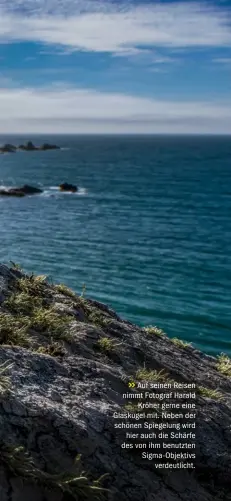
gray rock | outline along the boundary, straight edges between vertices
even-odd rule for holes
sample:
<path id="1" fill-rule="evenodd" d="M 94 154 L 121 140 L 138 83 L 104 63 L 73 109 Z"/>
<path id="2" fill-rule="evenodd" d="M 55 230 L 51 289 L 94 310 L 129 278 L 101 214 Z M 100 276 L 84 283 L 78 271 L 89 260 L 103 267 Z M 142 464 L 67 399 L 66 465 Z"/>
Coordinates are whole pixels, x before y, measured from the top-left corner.
<path id="1" fill-rule="evenodd" d="M 60 147 L 56 145 L 48 143 L 45 143 L 40 146 L 36 146 L 30 141 L 29 141 L 25 144 L 21 144 L 17 146 L 10 144 L 6 144 L 1 147 L 0 148 L 0 153 L 14 153 L 18 150 L 29 151 L 43 151 L 60 149 Z"/>
<path id="2" fill-rule="evenodd" d="M 78 190 L 77 186 L 70 184 L 65 182 L 65 183 L 60 184 L 59 187 L 60 191 L 75 192 L 79 191 Z"/>
<path id="3" fill-rule="evenodd" d="M 33 343 L 28 348 L 17 345 L 0 345 L 0 364 L 11 364 L 6 373 L 10 379 L 10 388 L 3 390 L 3 375 L 0 375 L 0 501 L 63 501 L 87 499 L 84 494 L 90 485 L 86 484 L 108 472 L 102 485 L 111 491 L 105 494 L 105 500 L 114 501 L 230 501 L 231 475 L 231 380 L 218 372 L 215 358 L 207 356 L 190 347 L 184 348 L 175 345 L 167 338 L 148 334 L 144 330 L 121 319 L 109 308 L 95 301 L 58 294 L 54 286 L 42 281 L 38 287 L 38 294 L 50 296 L 47 303 L 62 321 L 66 318 L 69 337 L 64 342 L 66 349 L 64 356 L 50 356 L 48 352 L 40 353 L 33 350 Z M 222 401 L 197 396 L 197 457 L 194 471 L 182 470 L 156 470 L 152 462 L 144 463 L 137 455 L 121 450 L 122 433 L 118 433 L 113 426 L 112 412 L 122 410 L 122 394 L 128 390 L 127 381 L 145 364 L 145 368 L 168 371 L 169 377 L 180 382 L 194 382 L 199 386 L 220 391 L 223 397 Z M 17 314 L 11 311 L 6 301 L 14 291 L 20 293 L 18 279 L 26 276 L 18 270 L 0 264 L 0 333 L 2 315 L 7 313 L 13 317 Z M 81 495 L 79 486 L 74 493 L 67 494 L 67 483 L 63 492 L 55 475 L 61 475 L 66 471 L 75 477 L 77 472 L 73 462 L 76 454 L 81 454 L 81 463 L 79 473 L 83 470 L 88 472 L 89 480 L 84 483 Z M 115 351 L 104 353 L 97 349 L 97 341 L 103 337 L 108 337 L 114 342 Z M 39 329 L 39 338 L 43 349 L 52 341 L 52 332 Z M 32 339 L 36 333 L 36 325 L 28 332 Z M 88 500 L 95 500 L 94 490 L 90 490 Z M 27 452 L 34 463 L 27 463 Z M 88 315 L 93 307 L 94 316 Z M 24 451 L 19 451 L 16 447 L 24 447 Z M 61 333 L 59 343 L 63 342 Z"/>
<path id="4" fill-rule="evenodd" d="M 39 194 L 43 192 L 44 191 L 38 188 L 27 185 L 22 185 L 24 186 L 20 187 L 11 188 L 7 190 L 0 190 L 0 195 L 3 196 L 11 196 L 22 197 L 26 195 Z"/>

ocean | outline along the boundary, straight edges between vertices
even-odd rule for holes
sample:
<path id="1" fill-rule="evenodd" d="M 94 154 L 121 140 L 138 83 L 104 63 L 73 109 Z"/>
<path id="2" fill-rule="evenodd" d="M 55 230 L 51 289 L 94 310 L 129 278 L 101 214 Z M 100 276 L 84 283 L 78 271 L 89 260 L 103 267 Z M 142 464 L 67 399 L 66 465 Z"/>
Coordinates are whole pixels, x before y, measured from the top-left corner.
<path id="1" fill-rule="evenodd" d="M 231 137 L 115 136 L 28 136 L 0 136 L 0 144 L 7 142 L 18 144 L 31 140 L 36 144 L 51 142 L 62 146 L 61 150 L 42 152 L 20 152 L 13 154 L 0 155 L 0 183 L 3 188 L 28 184 L 43 188 L 44 194 L 22 198 L 0 198 L 0 229 L 1 235 L 0 262 L 7 264 L 11 261 L 18 263 L 27 271 L 47 275 L 53 282 L 64 283 L 80 294 L 86 285 L 85 295 L 110 305 L 124 318 L 140 326 L 157 325 L 170 336 L 186 340 L 205 352 L 214 355 L 224 351 L 231 356 Z M 59 193 L 58 185 L 63 182 L 75 184 L 80 188 L 76 194 Z"/>

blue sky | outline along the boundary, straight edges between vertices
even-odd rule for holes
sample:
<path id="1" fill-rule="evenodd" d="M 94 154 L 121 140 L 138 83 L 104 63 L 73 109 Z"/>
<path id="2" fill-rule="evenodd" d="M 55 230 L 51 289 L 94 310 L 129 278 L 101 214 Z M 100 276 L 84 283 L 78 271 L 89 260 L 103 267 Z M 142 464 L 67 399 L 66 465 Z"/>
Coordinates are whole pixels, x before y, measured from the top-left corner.
<path id="1" fill-rule="evenodd" d="M 231 0 L 185 1 L 164 0 L 160 1 L 77 0 L 0 0 L 0 132 L 91 133 L 98 132 L 123 133 L 231 133 Z"/>

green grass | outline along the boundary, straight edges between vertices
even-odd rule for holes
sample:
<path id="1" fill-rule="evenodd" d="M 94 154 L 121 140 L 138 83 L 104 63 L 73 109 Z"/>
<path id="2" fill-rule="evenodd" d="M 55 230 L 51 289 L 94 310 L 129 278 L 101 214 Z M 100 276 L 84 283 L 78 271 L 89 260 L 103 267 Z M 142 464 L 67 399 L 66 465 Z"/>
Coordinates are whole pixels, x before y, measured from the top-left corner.
<path id="1" fill-rule="evenodd" d="M 45 346 L 41 346 L 37 349 L 35 351 L 40 354 L 46 354 L 53 357 L 62 356 L 65 354 L 65 350 L 62 344 L 58 342 L 54 342 L 51 338 L 51 343 Z"/>
<path id="2" fill-rule="evenodd" d="M 172 343 L 181 348 L 185 348 L 192 345 L 190 344 L 192 343 L 189 343 L 177 338 L 173 338 L 171 339 Z"/>
<path id="3" fill-rule="evenodd" d="M 103 337 L 97 341 L 97 345 L 101 351 L 108 353 L 114 351 L 117 345 L 111 338 L 105 337 Z"/>
<path id="4" fill-rule="evenodd" d="M 46 281 L 46 277 L 44 276 L 36 276 L 32 275 L 23 277 L 17 280 L 15 285 L 17 289 L 21 292 L 29 295 L 38 297 L 39 296 L 43 298 L 44 298 L 45 295 L 46 299 L 50 294 Z"/>
<path id="5" fill-rule="evenodd" d="M 170 382 L 172 381 L 168 380 L 168 374 L 163 370 L 159 370 L 161 371 L 153 370 L 141 369 L 137 371 L 135 378 L 139 380 L 152 381 L 166 382 Z"/>
<path id="6" fill-rule="evenodd" d="M 107 327 L 113 320 L 111 317 L 106 314 L 101 312 L 101 311 L 90 304 L 84 296 L 85 290 L 84 285 L 83 287 L 83 291 L 81 296 L 78 296 L 71 292 L 70 297 L 71 297 L 75 300 L 75 304 L 78 304 L 81 308 L 87 321 L 92 324 L 96 326 L 102 327 Z M 60 293 L 62 288 L 64 294 L 65 286 L 62 285 L 60 290 L 60 287 L 59 289 Z M 60 286 L 55 286 L 56 288 Z"/>
<path id="7" fill-rule="evenodd" d="M 11 315 L 4 313 L 0 313 L 0 344 L 9 345 L 16 345 L 24 347 L 28 347 L 30 343 L 27 331 L 27 326 L 26 322 L 22 320 L 18 320 Z"/>
<path id="8" fill-rule="evenodd" d="M 69 341 L 68 325 L 71 318 L 69 315 L 59 315 L 47 302 L 47 298 L 44 294 L 44 283 L 45 277 L 41 276 L 30 279 L 20 279 L 17 283 L 20 292 L 11 294 L 4 302 L 4 307 L 8 310 L 9 314 L 5 313 L 0 314 L 0 343 L 5 344 L 9 344 L 25 346 L 29 346 L 31 337 L 30 332 L 31 329 L 55 339 L 64 339 Z"/>
<path id="9" fill-rule="evenodd" d="M 156 336 L 161 337 L 165 336 L 165 334 L 163 330 L 155 326 L 146 326 L 148 327 L 144 327 L 143 330 L 147 333 L 151 335 L 155 335 Z"/>
<path id="10" fill-rule="evenodd" d="M 60 315 L 52 306 L 52 291 L 57 291 L 71 298 L 74 304 L 78 304 L 82 309 L 87 321 L 102 328 L 108 326 L 112 320 L 109 316 L 101 313 L 97 308 L 91 307 L 83 296 L 78 296 L 70 289 L 62 284 L 49 286 L 46 275 L 37 276 L 33 274 L 29 276 L 24 276 L 14 281 L 14 289 L 12 293 L 4 302 L 4 307 L 8 314 L 5 313 L 0 316 L 0 343 L 26 346 L 30 346 L 32 341 L 33 331 L 46 335 L 55 340 L 60 340 L 71 341 L 71 336 L 67 329 L 72 317 L 71 315 Z M 109 351 L 113 348 L 107 344 L 102 340 L 100 347 L 105 351 Z M 52 352 L 51 346 L 47 351 Z M 57 345 L 53 353 L 56 353 Z M 85 290 L 83 287 L 83 295 Z M 41 348 L 42 351 L 46 348 Z"/>
<path id="11" fill-rule="evenodd" d="M 30 315 L 33 311 L 35 308 L 42 307 L 43 303 L 43 299 L 39 296 L 32 296 L 27 292 L 22 292 L 18 293 L 14 293 L 4 302 L 4 306 L 11 312 L 18 315 Z"/>
<path id="12" fill-rule="evenodd" d="M 198 393 L 202 396 L 208 398 L 214 399 L 216 400 L 220 400 L 224 397 L 223 396 L 219 391 L 204 387 L 201 386 L 197 388 Z"/>
<path id="13" fill-rule="evenodd" d="M 79 298 L 76 293 L 69 288 L 63 284 L 59 284 L 54 286 L 55 291 L 56 291 L 71 298 L 75 300 L 79 299 Z"/>
<path id="14" fill-rule="evenodd" d="M 54 309 L 50 308 L 46 309 L 42 308 L 35 308 L 31 317 L 29 317 L 29 327 L 34 330 L 41 333 L 45 334 L 55 339 L 66 339 L 68 332 L 68 324 L 72 318 L 67 315 L 63 316 L 58 314 Z"/>
<path id="15" fill-rule="evenodd" d="M 50 489 L 55 489 L 69 495 L 70 499 L 78 501 L 80 500 L 99 500 L 104 499 L 104 494 L 109 491 L 100 486 L 107 475 L 101 476 L 97 481 L 90 481 L 86 474 L 80 470 L 80 462 L 81 456 L 76 456 L 75 465 L 76 474 L 70 474 L 66 472 L 60 474 L 50 474 L 39 469 L 35 464 L 32 458 L 29 454 L 23 447 L 2 446 L 0 449 L 0 461 L 13 476 L 21 479 L 23 483 L 30 482 L 37 484 Z"/>
<path id="16" fill-rule="evenodd" d="M 91 309 L 88 305 L 84 305 L 87 318 L 88 321 L 93 324 L 100 327 L 105 327 L 111 323 L 112 321 L 113 320 L 109 317 L 103 314 L 95 308 Z"/>
<path id="17" fill-rule="evenodd" d="M 218 356 L 218 361 L 216 367 L 218 371 L 222 374 L 226 376 L 231 377 L 231 359 L 226 355 L 222 353 L 222 354 Z"/>

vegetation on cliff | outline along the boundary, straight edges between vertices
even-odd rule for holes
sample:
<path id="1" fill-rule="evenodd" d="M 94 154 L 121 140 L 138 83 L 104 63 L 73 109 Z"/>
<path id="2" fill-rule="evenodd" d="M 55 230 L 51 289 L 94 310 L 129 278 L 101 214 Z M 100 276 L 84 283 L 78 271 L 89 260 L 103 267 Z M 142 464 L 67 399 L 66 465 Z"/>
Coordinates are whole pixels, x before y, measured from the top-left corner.
<path id="1" fill-rule="evenodd" d="M 76 294 L 64 285 L 50 283 L 46 276 L 27 275 L 13 263 L 11 267 L 0 265 L 0 491 L 1 501 L 27 501 L 33 499 L 40 501 L 60 501 L 104 499 L 110 501 L 196 501 L 229 500 L 231 471 L 230 453 L 231 447 L 231 397 L 230 360 L 225 354 L 217 358 L 210 357 L 198 351 L 187 343 L 169 339 L 162 330 L 156 327 L 141 328 L 123 320 L 108 306 Z M 131 379 L 143 381 L 162 381 L 195 382 L 197 398 L 197 452 L 196 467 L 194 471 L 157 471 L 152 463 L 142 462 L 137 455 L 121 451 L 121 436 L 114 431 L 112 414 L 125 408 L 121 393 L 126 392 Z M 127 402 L 127 408 L 134 406 L 133 402 Z"/>

